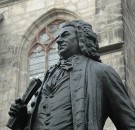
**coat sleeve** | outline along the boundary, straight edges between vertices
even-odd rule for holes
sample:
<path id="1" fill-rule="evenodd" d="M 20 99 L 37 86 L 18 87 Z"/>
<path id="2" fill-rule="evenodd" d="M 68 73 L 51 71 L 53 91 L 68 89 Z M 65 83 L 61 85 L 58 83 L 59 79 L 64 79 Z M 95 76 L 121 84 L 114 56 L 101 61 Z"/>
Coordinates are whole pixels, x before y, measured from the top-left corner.
<path id="1" fill-rule="evenodd" d="M 104 89 L 106 97 L 108 102 L 108 106 L 109 112 L 108 111 L 109 116 L 115 125 L 117 129 L 118 130 L 135 130 L 135 110 L 133 105 L 131 101 L 130 100 L 129 96 L 119 76 L 112 67 L 108 66 L 106 68 L 105 66 L 103 73 L 103 77 Z"/>

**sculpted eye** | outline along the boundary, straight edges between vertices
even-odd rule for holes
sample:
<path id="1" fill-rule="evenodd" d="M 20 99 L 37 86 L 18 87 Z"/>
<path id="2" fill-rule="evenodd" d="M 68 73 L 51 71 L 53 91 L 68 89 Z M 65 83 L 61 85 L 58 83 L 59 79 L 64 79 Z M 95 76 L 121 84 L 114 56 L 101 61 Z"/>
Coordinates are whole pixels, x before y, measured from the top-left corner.
<path id="1" fill-rule="evenodd" d="M 70 35 L 71 34 L 67 31 L 65 32 L 60 36 L 65 37 L 66 37 Z"/>

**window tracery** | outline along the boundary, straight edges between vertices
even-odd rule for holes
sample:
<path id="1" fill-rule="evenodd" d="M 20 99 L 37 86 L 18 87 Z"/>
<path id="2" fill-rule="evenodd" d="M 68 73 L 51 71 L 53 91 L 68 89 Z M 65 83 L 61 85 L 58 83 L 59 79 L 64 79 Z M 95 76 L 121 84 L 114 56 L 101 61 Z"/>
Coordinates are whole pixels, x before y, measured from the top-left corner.
<path id="1" fill-rule="evenodd" d="M 29 52 L 29 73 L 30 79 L 34 78 L 38 78 L 43 79 L 45 71 L 51 66 L 58 62 L 59 58 L 57 46 L 57 44 L 55 44 L 55 39 L 58 34 L 59 30 L 66 21 L 58 19 L 49 24 L 45 27 L 36 35 L 34 40 L 33 41 L 31 45 L 31 48 Z"/>

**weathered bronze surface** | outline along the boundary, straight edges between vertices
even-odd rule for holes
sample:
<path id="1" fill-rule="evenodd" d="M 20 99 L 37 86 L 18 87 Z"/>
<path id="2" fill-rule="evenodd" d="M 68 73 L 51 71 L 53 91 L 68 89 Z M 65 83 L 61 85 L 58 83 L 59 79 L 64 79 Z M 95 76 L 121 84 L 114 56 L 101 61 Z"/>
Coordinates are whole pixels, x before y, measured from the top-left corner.
<path id="1" fill-rule="evenodd" d="M 118 130 L 135 130 L 135 110 L 131 102 L 124 86 L 119 76 L 112 67 L 106 65 L 101 62 L 99 53 L 98 52 L 99 47 L 98 44 L 97 35 L 93 31 L 91 25 L 81 20 L 75 20 L 65 24 L 60 31 L 59 35 L 56 39 L 56 43 L 58 44 L 58 51 L 61 58 L 59 62 L 48 70 L 42 83 L 40 91 L 35 93 L 35 103 L 32 104 L 33 110 L 29 115 L 27 112 L 26 107 L 22 108 L 18 108 L 19 102 L 12 104 L 8 115 L 15 117 L 16 116 L 19 120 L 16 124 L 15 129 L 24 130 L 89 130 L 103 130 L 104 125 L 107 117 L 110 117 L 113 122 Z M 24 115 L 28 116 L 22 116 L 21 111 Z"/>

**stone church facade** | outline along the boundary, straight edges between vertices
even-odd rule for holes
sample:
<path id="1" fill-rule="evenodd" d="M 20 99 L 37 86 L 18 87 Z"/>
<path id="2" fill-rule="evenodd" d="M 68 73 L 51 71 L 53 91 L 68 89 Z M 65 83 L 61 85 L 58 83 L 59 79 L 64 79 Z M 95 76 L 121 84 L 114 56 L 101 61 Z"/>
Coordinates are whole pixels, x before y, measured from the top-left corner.
<path id="1" fill-rule="evenodd" d="M 74 19 L 80 19 L 84 20 L 88 22 L 93 26 L 93 30 L 98 34 L 101 57 L 102 61 L 107 64 L 111 65 L 118 72 L 124 83 L 133 103 L 135 104 L 135 64 L 135 23 L 132 21 L 135 21 L 135 1 L 123 0 L 114 0 L 116 1 L 108 0 L 0 0 L 0 130 L 9 130 L 5 126 L 9 117 L 8 118 L 8 113 L 10 105 L 16 97 L 21 97 L 28 84 L 30 79 L 34 77 L 38 77 L 42 79 L 45 72 L 50 66 L 57 62 L 58 58 L 57 51 L 57 47 L 54 40 L 60 27 L 64 22 L 73 20 Z M 115 130 L 115 128 L 109 119 L 106 124 L 104 130 Z"/>

